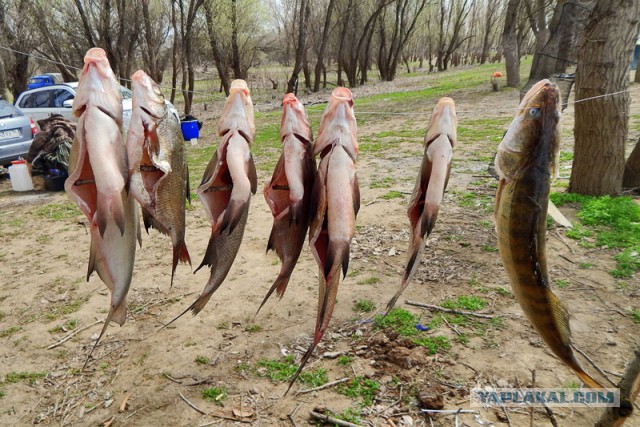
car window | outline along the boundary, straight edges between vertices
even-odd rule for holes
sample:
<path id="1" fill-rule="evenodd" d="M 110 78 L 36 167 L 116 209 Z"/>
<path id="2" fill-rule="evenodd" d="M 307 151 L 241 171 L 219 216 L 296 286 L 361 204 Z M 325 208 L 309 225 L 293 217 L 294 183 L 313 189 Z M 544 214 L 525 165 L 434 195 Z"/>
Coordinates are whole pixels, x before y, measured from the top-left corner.
<path id="1" fill-rule="evenodd" d="M 50 90 L 42 90 L 44 91 L 39 91 L 32 94 L 26 106 L 28 108 L 53 108 L 53 97 L 52 99 L 53 92 Z"/>
<path id="2" fill-rule="evenodd" d="M 23 116 L 22 112 L 9 103 L 3 100 L 0 100 L 0 118 L 10 117 L 14 117 Z"/>
<path id="3" fill-rule="evenodd" d="M 74 94 L 71 92 L 65 89 L 55 89 L 53 92 L 54 102 L 54 106 L 57 108 L 63 107 L 64 100 L 65 101 L 70 99 L 74 99 Z"/>

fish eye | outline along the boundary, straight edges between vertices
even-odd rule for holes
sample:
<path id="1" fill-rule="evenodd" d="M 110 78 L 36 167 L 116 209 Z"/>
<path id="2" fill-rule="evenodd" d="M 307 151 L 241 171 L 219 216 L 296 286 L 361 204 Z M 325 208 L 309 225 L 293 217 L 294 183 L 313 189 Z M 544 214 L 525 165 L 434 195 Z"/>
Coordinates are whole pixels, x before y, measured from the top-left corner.
<path id="1" fill-rule="evenodd" d="M 536 107 L 531 107 L 528 112 L 529 116 L 537 118 L 540 117 L 541 113 L 541 112 L 540 108 Z"/>

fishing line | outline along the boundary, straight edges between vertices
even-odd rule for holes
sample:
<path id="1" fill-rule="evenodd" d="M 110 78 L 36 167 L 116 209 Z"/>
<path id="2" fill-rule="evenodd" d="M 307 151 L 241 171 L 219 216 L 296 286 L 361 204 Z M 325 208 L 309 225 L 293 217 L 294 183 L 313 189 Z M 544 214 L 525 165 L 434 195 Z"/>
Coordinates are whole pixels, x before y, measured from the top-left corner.
<path id="1" fill-rule="evenodd" d="M 30 57 L 60 65 L 75 70 L 80 71 L 83 69 L 70 65 L 42 56 L 20 51 L 0 45 L 0 49 L 24 55 Z M 630 93 L 634 92 L 640 88 L 640 86 L 634 88 L 595 96 L 572 101 L 567 103 L 567 106 L 576 104 L 596 99 L 603 98 L 625 93 Z M 392 112 L 370 111 L 358 111 L 358 115 L 366 114 L 373 115 L 423 116 L 428 112 Z M 157 85 L 161 88 L 200 95 L 212 96 L 212 93 L 195 91 L 191 91 L 164 85 Z M 121 81 L 132 82 L 132 80 L 124 78 L 120 78 Z M 521 108 L 515 108 L 513 109 L 508 109 L 508 111 L 519 111 Z"/>

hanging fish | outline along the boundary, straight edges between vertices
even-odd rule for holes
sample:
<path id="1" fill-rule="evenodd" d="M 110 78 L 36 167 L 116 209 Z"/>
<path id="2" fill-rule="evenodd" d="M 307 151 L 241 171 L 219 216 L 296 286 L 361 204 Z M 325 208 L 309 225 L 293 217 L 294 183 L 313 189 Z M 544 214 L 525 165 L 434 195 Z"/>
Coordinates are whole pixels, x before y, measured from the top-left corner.
<path id="1" fill-rule="evenodd" d="M 545 248 L 546 220 L 551 178 L 556 176 L 560 140 L 558 124 L 560 117 L 560 95 L 557 85 L 545 79 L 535 84 L 522 99 L 517 113 L 499 145 L 495 165 L 500 181 L 496 196 L 495 217 L 498 244 L 501 257 L 515 296 L 528 319 L 552 352 L 574 371 L 588 387 L 602 388 L 600 384 L 584 371 L 575 356 L 572 348 L 568 312 L 550 288 Z"/>
<path id="2" fill-rule="evenodd" d="M 311 193 L 316 172 L 316 166 L 313 154 L 312 134 L 304 108 L 294 94 L 290 93 L 284 96 L 280 136 L 282 143 L 282 152 L 271 179 L 264 187 L 264 195 L 275 219 L 266 250 L 274 249 L 282 263 L 279 274 L 259 307 L 258 312 L 274 291 L 281 299 L 285 291 L 302 249 L 309 226 Z"/>

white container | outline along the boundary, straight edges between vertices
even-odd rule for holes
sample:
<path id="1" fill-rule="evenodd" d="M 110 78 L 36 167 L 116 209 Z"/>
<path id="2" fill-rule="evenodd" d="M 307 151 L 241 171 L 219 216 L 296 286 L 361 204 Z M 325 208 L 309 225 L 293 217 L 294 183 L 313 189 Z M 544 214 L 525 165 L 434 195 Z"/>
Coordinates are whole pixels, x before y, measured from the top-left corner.
<path id="1" fill-rule="evenodd" d="M 12 161 L 12 166 L 9 167 L 9 171 L 10 179 L 13 191 L 29 191 L 33 190 L 33 185 L 31 175 L 25 160 L 18 160 L 16 161 Z"/>

